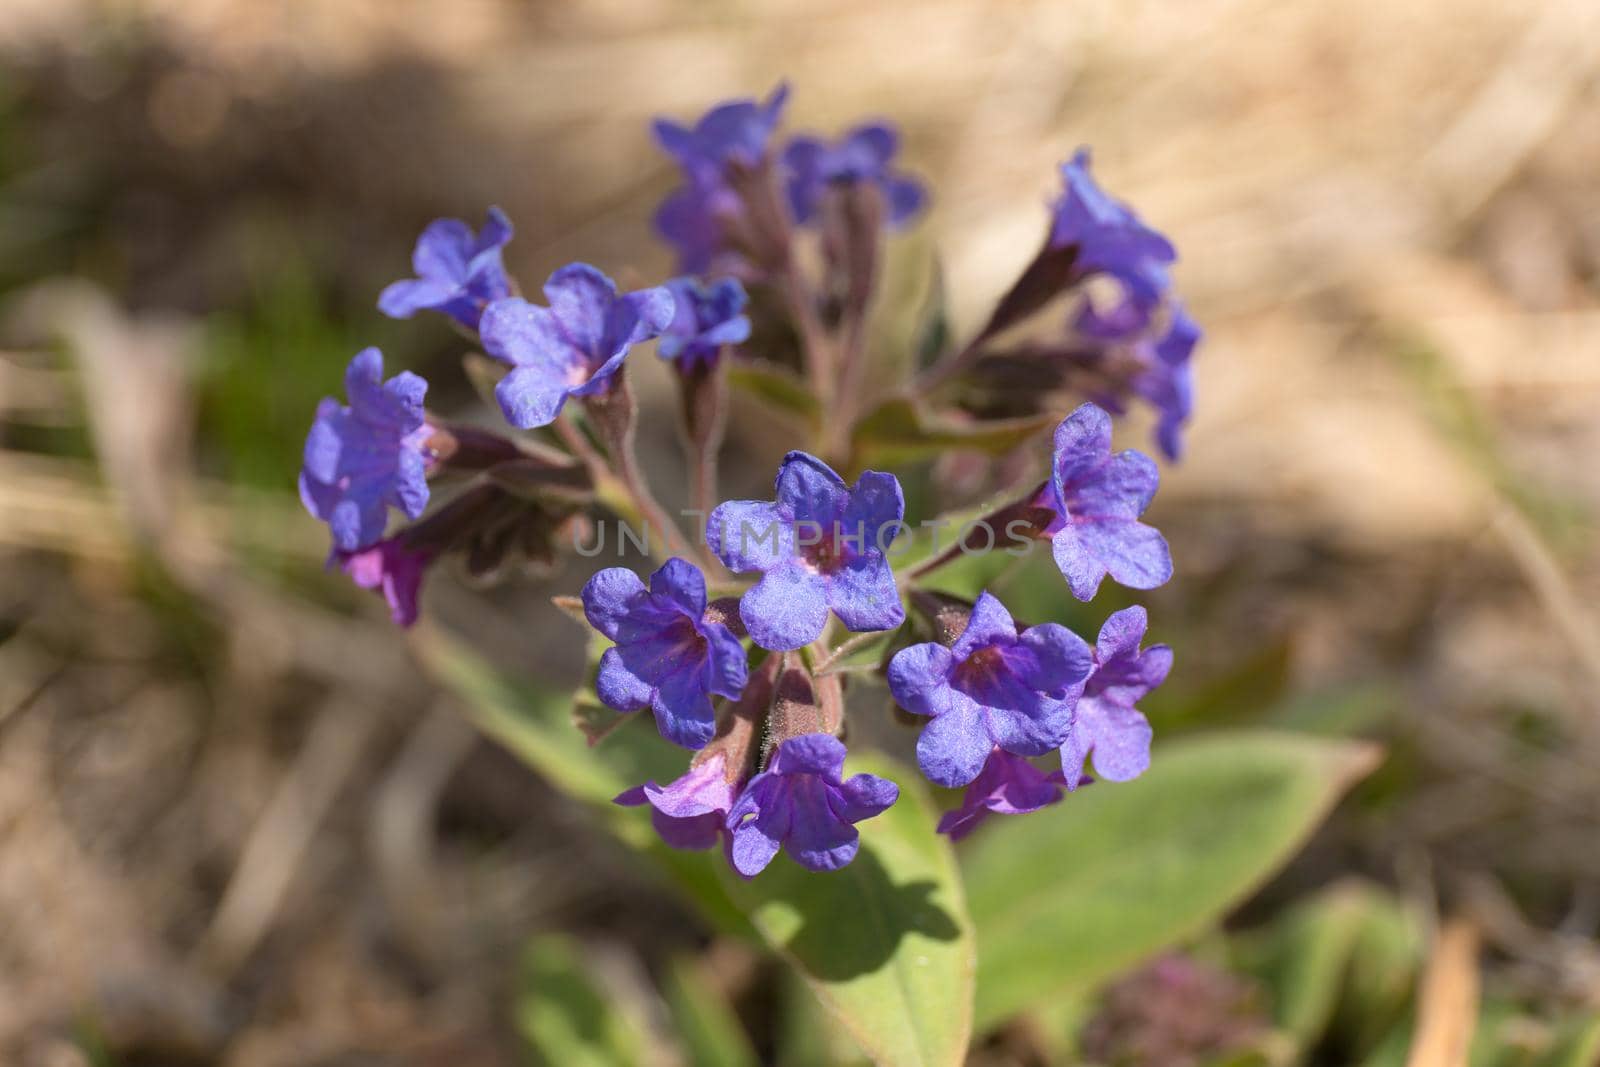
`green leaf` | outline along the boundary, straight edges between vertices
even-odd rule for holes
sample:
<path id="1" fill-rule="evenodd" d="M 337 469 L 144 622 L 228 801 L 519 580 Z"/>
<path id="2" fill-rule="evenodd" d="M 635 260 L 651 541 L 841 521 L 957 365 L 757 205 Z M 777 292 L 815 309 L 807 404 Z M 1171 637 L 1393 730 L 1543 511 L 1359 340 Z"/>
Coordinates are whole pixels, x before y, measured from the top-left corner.
<path id="1" fill-rule="evenodd" d="M 1055 414 L 993 420 L 960 421 L 925 411 L 908 398 L 901 396 L 887 400 L 857 422 L 852 439 L 852 468 L 876 465 L 889 466 L 929 459 L 953 448 L 967 449 L 999 455 L 1012 451 L 1060 420 Z"/>
<path id="2" fill-rule="evenodd" d="M 1151 770 L 1135 782 L 1095 785 L 1040 813 L 999 820 L 979 833 L 963 864 L 980 950 L 977 1016 L 980 1028 L 989 1027 L 1043 999 L 1095 983 L 1213 924 L 1290 858 L 1345 790 L 1378 762 L 1374 746 L 1262 732 L 1230 732 L 1158 747 Z"/>
<path id="3" fill-rule="evenodd" d="M 772 406 L 802 419 L 808 426 L 815 426 L 819 423 L 821 415 L 817 400 L 803 380 L 791 371 L 777 364 L 758 362 L 730 362 L 727 369 L 729 383 L 735 387 L 747 391 Z"/>
<path id="4" fill-rule="evenodd" d="M 1560 1028 L 1554 1046 L 1538 1059 L 1536 1067 L 1591 1067 L 1600 1062 L 1600 1015 L 1595 1015 L 1568 1024 Z"/>
<path id="5" fill-rule="evenodd" d="M 662 978 L 663 993 L 674 1020 L 688 1062 L 700 1067 L 756 1067 L 759 1060 L 738 1018 L 719 989 L 709 981 L 695 961 L 685 958 L 677 958 L 669 963 Z"/>
<path id="6" fill-rule="evenodd" d="M 1247 956 L 1257 957 L 1248 967 L 1271 988 L 1276 1025 L 1302 1054 L 1316 1045 L 1328 1029 L 1334 1017 L 1363 925 L 1378 893 L 1354 883 L 1338 885 L 1296 906 L 1279 920 Z"/>
<path id="7" fill-rule="evenodd" d="M 412 630 L 411 642 L 422 664 L 437 682 L 461 698 L 473 723 L 566 794 L 586 804 L 600 824 L 627 845 L 649 856 L 663 875 L 700 908 L 708 920 L 726 932 L 748 938 L 754 936 L 742 912 L 733 905 L 716 872 L 723 863 L 721 856 L 673 850 L 659 841 L 645 809 L 617 807 L 611 800 L 620 792 L 649 779 L 668 781 L 684 772 L 684 753 L 660 738 L 647 715 L 618 716 L 623 724 L 592 747 L 573 723 L 571 694 L 558 694 L 509 679 L 455 639 L 424 625 Z"/>
<path id="8" fill-rule="evenodd" d="M 578 945 L 565 937 L 541 937 L 528 946 L 521 963 L 516 1020 L 518 1031 L 540 1062 L 555 1067 L 613 1067 L 646 1063 L 646 1040 L 641 1028 L 613 1005 L 613 998 L 599 988 L 582 963 L 583 953 Z"/>
<path id="9" fill-rule="evenodd" d="M 826 1008 L 879 1066 L 963 1064 L 971 1030 L 975 953 L 972 930 L 954 857 L 946 839 L 935 833 L 937 814 L 913 773 L 880 759 L 852 758 L 847 773 L 867 770 L 900 783 L 900 800 L 885 813 L 861 824 L 861 850 L 849 867 L 831 873 L 809 873 L 782 855 L 760 876 L 747 882 L 728 874 L 729 891 L 768 943 L 796 966 Z"/>

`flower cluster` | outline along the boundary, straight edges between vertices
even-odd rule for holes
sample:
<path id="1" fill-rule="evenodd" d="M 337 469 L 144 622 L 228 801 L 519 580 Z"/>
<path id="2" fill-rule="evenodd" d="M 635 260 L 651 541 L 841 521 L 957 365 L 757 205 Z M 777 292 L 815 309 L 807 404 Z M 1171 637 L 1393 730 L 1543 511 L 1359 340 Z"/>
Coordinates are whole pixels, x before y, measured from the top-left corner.
<path id="1" fill-rule="evenodd" d="M 861 824 L 897 803 L 900 786 L 873 773 L 846 774 L 845 728 L 851 691 L 877 681 L 920 726 L 915 760 L 932 784 L 965 792 L 937 828 L 958 839 L 993 814 L 1018 815 L 1051 806 L 1091 778 L 1127 782 L 1149 766 L 1152 729 L 1137 703 L 1164 680 L 1173 658 L 1165 645 L 1145 647 L 1146 611 L 1138 606 L 1111 613 L 1093 646 L 1060 622 L 1019 623 L 994 589 L 934 593 L 928 580 L 966 548 L 916 555 L 900 477 L 866 467 L 874 454 L 925 459 L 988 447 L 987 418 L 1046 408 L 1068 393 L 1052 442 L 1021 444 L 1014 466 L 1036 465 L 1047 477 L 1014 487 L 993 517 L 1048 545 L 1064 597 L 1092 600 L 1106 578 L 1135 591 L 1162 586 L 1174 573 L 1167 541 L 1142 519 L 1158 490 L 1160 471 L 1149 455 L 1112 449 L 1113 421 L 1135 398 L 1155 408 L 1160 451 L 1174 460 L 1192 403 L 1188 366 L 1200 332 L 1172 294 L 1173 245 L 1093 181 L 1086 151 L 1068 161 L 1044 246 L 971 341 L 942 354 L 916 380 L 871 396 L 866 319 L 879 288 L 880 245 L 926 210 L 926 189 L 898 167 L 899 133 L 884 123 L 860 124 L 835 140 L 804 134 L 776 144 L 788 94 L 782 86 L 768 98 L 720 104 L 691 125 L 660 119 L 654 135 L 683 178 L 656 211 L 656 229 L 676 250 L 684 275 L 626 293 L 596 266 L 574 262 L 551 274 L 537 303 L 521 297 L 501 258 L 513 228 L 497 208 L 477 234 L 461 220 L 437 220 L 423 231 L 412 258 L 416 276 L 385 288 L 378 307 L 395 318 L 431 309 L 474 337 L 499 371 L 493 389 L 506 429 L 453 424 L 423 410 L 427 383 L 406 371 L 384 381 L 381 354 L 367 348 L 346 371 L 347 404 L 324 400 L 306 442 L 300 495 L 332 535 L 331 561 L 359 587 L 381 593 L 401 626 L 416 621 L 423 578 L 439 560 L 459 557 L 475 576 L 499 574 L 508 560 L 547 567 L 569 536 L 610 514 L 651 528 L 658 562 L 647 578 L 628 565 L 600 568 L 567 606 L 592 628 L 592 691 L 620 716 L 648 709 L 663 739 L 692 753 L 681 778 L 626 789 L 615 803 L 647 808 L 663 841 L 688 850 L 721 847 L 735 871 L 753 878 L 783 852 L 810 871 L 838 870 L 857 856 Z M 691 536 L 660 507 L 634 452 L 638 409 L 629 381 L 629 354 L 650 341 L 677 372 L 693 498 L 705 523 Z M 716 465 L 734 386 L 755 382 L 755 396 L 786 397 L 814 423 L 813 443 L 782 458 L 771 499 L 720 499 Z M 1069 302 L 1067 336 L 1009 346 L 1003 340 L 1060 297 Z M 407 521 L 391 531 L 391 508 Z"/>

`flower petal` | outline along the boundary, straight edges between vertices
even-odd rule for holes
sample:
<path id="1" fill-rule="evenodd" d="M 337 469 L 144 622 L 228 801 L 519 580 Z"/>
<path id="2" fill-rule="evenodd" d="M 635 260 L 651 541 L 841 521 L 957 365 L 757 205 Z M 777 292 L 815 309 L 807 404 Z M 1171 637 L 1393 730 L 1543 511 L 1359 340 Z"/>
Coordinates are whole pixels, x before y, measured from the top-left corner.
<path id="1" fill-rule="evenodd" d="M 668 560 L 652 574 L 649 583 L 651 594 L 674 605 L 686 615 L 697 620 L 704 614 L 707 598 L 704 576 L 697 567 L 683 559 L 675 557 Z"/>
<path id="2" fill-rule="evenodd" d="M 529 429 L 548 425 L 558 417 L 569 393 L 566 384 L 540 368 L 530 367 L 515 368 L 495 386 L 495 394 L 505 417 L 512 426 L 521 429 Z"/>
<path id="3" fill-rule="evenodd" d="M 596 572 L 586 583 L 580 594 L 586 618 L 593 627 L 608 639 L 615 641 L 619 633 L 619 628 L 639 599 L 648 595 L 644 584 L 632 570 L 620 566 Z"/>
<path id="4" fill-rule="evenodd" d="M 796 551 L 793 524 L 781 515 L 774 504 L 762 501 L 738 500 L 723 503 L 713 510 L 707 521 L 706 542 L 718 559 L 736 573 L 770 569 L 795 557 Z"/>
<path id="5" fill-rule="evenodd" d="M 910 646 L 897 652 L 890 662 L 887 673 L 887 682 L 896 702 L 909 713 L 930 716 L 940 716 L 950 709 L 951 694 L 949 678 L 956 661 L 950 650 L 936 643 L 929 642 Z"/>
<path id="6" fill-rule="evenodd" d="M 822 532 L 831 532 L 834 521 L 840 518 L 848 501 L 848 490 L 839 475 L 818 458 L 802 451 L 791 451 L 785 456 L 776 481 L 776 497 L 779 508 L 795 520 L 820 524 Z"/>
<path id="7" fill-rule="evenodd" d="M 1078 524 L 1068 524 L 1052 537 L 1052 553 L 1055 563 L 1067 580 L 1070 590 L 1078 600 L 1087 602 L 1093 599 L 1106 573 L 1106 568 L 1080 537 Z"/>
<path id="8" fill-rule="evenodd" d="M 947 711 L 934 717 L 922 731 L 917 744 L 918 763 L 926 776 L 935 783 L 950 787 L 966 785 L 979 774 L 994 744 L 985 728 L 978 708 L 969 701 L 959 700 Z"/>
<path id="9" fill-rule="evenodd" d="M 985 590 L 978 596 L 965 629 L 950 649 L 957 660 L 964 660 L 980 649 L 999 643 L 1010 643 L 1016 639 L 1017 632 L 1013 618 L 1002 602 Z"/>
<path id="10" fill-rule="evenodd" d="M 741 617 L 750 636 L 761 647 L 775 651 L 785 651 L 802 647 L 819 637 L 827 621 L 828 607 L 825 581 L 790 560 L 768 570 L 760 581 L 743 595 L 740 604 Z"/>
<path id="11" fill-rule="evenodd" d="M 848 629 L 854 632 L 868 632 L 892 629 L 904 622 L 905 615 L 891 568 L 886 559 L 875 553 L 855 558 L 827 578 L 828 605 Z"/>
<path id="12" fill-rule="evenodd" d="M 596 680 L 597 695 L 605 705 L 619 711 L 635 711 L 651 703 L 653 688 L 649 682 L 637 676 L 626 664 L 619 649 L 613 647 L 605 651 L 600 662 Z"/>
<path id="13" fill-rule="evenodd" d="M 1092 521 L 1073 524 L 1080 542 L 1117 583 L 1135 589 L 1152 589 L 1164 584 L 1172 577 L 1173 567 L 1168 545 L 1160 533 L 1152 527 L 1138 521 Z"/>

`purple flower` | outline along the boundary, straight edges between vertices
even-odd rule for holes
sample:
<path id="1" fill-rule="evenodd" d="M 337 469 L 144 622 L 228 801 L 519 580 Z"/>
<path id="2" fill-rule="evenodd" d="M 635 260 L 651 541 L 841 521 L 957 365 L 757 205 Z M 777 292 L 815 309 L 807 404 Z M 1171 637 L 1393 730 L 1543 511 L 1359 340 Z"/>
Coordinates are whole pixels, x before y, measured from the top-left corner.
<path id="1" fill-rule="evenodd" d="M 1192 413 L 1193 397 L 1191 364 L 1192 355 L 1202 336 L 1200 328 L 1181 306 L 1175 306 L 1167 332 L 1159 341 L 1142 346 L 1143 369 L 1133 380 L 1133 390 L 1158 411 L 1156 434 L 1158 445 L 1169 460 L 1176 461 L 1182 456 L 1182 428 Z"/>
<path id="2" fill-rule="evenodd" d="M 1111 454 L 1111 417 L 1100 407 L 1086 402 L 1064 420 L 1055 430 L 1052 478 L 1041 501 L 1058 516 L 1046 530 L 1052 535 L 1053 555 L 1075 597 L 1084 601 L 1092 599 L 1106 574 L 1124 586 L 1136 589 L 1156 588 L 1171 578 L 1172 564 L 1167 543 L 1157 530 L 1138 521 L 1158 489 L 1159 472 L 1153 460 L 1133 449 Z"/>
<path id="3" fill-rule="evenodd" d="M 852 824 L 880 814 L 894 804 L 900 792 L 896 783 L 868 774 L 859 774 L 846 781 L 840 780 L 847 749 L 832 735 L 817 733 L 791 737 L 777 746 L 765 771 L 753 778 L 730 810 L 726 824 L 733 837 L 731 857 L 735 870 L 749 879 L 764 869 L 783 846 L 797 863 L 813 871 L 833 871 L 850 864 L 859 849 L 859 833 Z"/>
<path id="4" fill-rule="evenodd" d="M 611 568 L 595 573 L 581 592 L 587 621 L 616 644 L 602 655 L 597 680 L 597 693 L 606 705 L 623 712 L 650 706 L 662 736 L 683 747 L 699 749 L 713 737 L 714 717 L 711 695 L 738 698 L 747 680 L 747 660 L 742 644 L 725 625 L 704 619 L 707 603 L 705 581 L 700 571 L 689 562 L 671 558 L 651 576 L 649 589 L 627 568 Z"/>
<path id="5" fill-rule="evenodd" d="M 377 348 L 365 348 L 352 359 L 344 375 L 349 407 L 327 397 L 318 406 L 316 418 L 306 440 L 299 486 L 302 501 L 312 514 L 329 525 L 335 548 L 349 553 L 374 544 L 384 535 L 388 505 L 396 506 L 411 520 L 420 516 L 430 496 L 426 476 L 431 459 L 425 444 L 433 433 L 424 420 L 423 402 L 428 383 L 415 374 L 404 371 L 383 383 L 383 357 Z"/>
<path id="6" fill-rule="evenodd" d="M 616 797 L 614 803 L 624 806 L 638 806 L 648 804 L 652 807 L 652 822 L 661 839 L 673 848 L 702 850 L 712 847 L 725 832 L 727 818 L 737 791 L 726 775 L 726 754 L 717 751 L 701 762 L 691 766 L 688 772 L 665 787 L 659 786 L 653 781 L 626 791 Z"/>
<path id="7" fill-rule="evenodd" d="M 329 559 L 329 566 L 337 565 L 360 588 L 381 592 L 388 604 L 393 622 L 401 627 L 409 627 L 417 621 L 420 587 L 426 570 L 433 560 L 433 552 L 410 550 L 397 536 L 380 541 L 368 548 L 353 552 L 335 549 Z"/>
<path id="8" fill-rule="evenodd" d="M 731 269 L 743 261 L 732 249 L 731 234 L 740 228 L 747 215 L 745 201 L 730 184 L 734 170 L 755 171 L 766 161 L 770 138 L 780 119 L 788 89 L 781 84 L 763 104 L 749 99 L 723 103 L 705 114 L 691 129 L 662 118 L 653 124 L 658 144 L 680 164 L 686 183 L 668 195 L 656 211 L 655 227 L 660 236 L 677 249 L 681 273 L 698 274 Z"/>
<path id="9" fill-rule="evenodd" d="M 1159 303 L 1170 284 L 1166 267 L 1176 259 L 1176 251 L 1166 238 L 1143 223 L 1130 207 L 1106 194 L 1090 175 L 1090 153 L 1080 148 L 1071 161 L 1061 166 L 1065 187 L 1062 197 L 1055 203 L 1050 242 L 1052 247 L 1075 246 L 1074 275 L 1082 276 L 1093 273 L 1109 274 L 1123 285 L 1130 300 L 1128 307 L 1144 320 Z"/>
<path id="10" fill-rule="evenodd" d="M 502 262 L 501 248 L 513 237 L 512 224 L 498 207 L 490 207 L 483 229 L 475 236 L 467 223 L 457 219 L 437 219 L 422 232 L 413 251 L 413 266 L 418 278 L 394 282 L 381 293 L 378 306 L 383 313 L 394 318 L 409 318 L 421 309 L 433 309 L 448 315 L 470 329 L 477 329 L 483 309 L 490 303 L 510 295 L 512 289 Z"/>
<path id="11" fill-rule="evenodd" d="M 1095 664 L 1078 705 L 1076 723 L 1060 750 L 1066 786 L 1075 790 L 1082 780 L 1086 757 L 1092 753 L 1096 775 L 1106 780 L 1120 782 L 1135 779 L 1149 766 L 1152 730 L 1145 716 L 1136 709 L 1135 703 L 1164 681 L 1172 665 L 1172 649 L 1162 644 L 1139 650 L 1148 624 L 1145 608 L 1134 606 L 1112 614 L 1100 630 L 1094 656 Z"/>
<path id="12" fill-rule="evenodd" d="M 1019 632 L 1010 614 L 996 597 L 984 592 L 974 606 L 967 627 L 949 649 L 938 643 L 917 644 L 897 652 L 887 669 L 889 688 L 898 704 L 909 712 L 932 717 L 917 741 L 918 764 L 929 779 L 943 786 L 962 786 L 977 779 L 994 747 L 1022 756 L 1039 756 L 1063 744 L 1072 726 L 1074 709 L 1090 669 L 1091 657 L 1086 643 L 1066 627 L 1053 623 L 1038 624 Z"/>
<path id="13" fill-rule="evenodd" d="M 748 300 L 743 286 L 734 278 L 724 278 L 708 286 L 688 276 L 670 280 L 665 286 L 676 300 L 674 316 L 658 342 L 658 354 L 664 358 L 676 361 L 680 370 L 688 371 L 699 364 L 713 362 L 725 346 L 743 343 L 751 334 L 751 320 L 742 312 Z"/>
<path id="14" fill-rule="evenodd" d="M 788 86 L 780 83 L 763 103 L 749 98 L 726 102 L 711 109 L 690 128 L 667 119 L 657 119 L 652 126 L 658 145 L 677 161 L 690 179 L 708 182 L 722 180 L 730 163 L 753 169 L 765 157 L 769 140 L 780 119 L 788 94 Z"/>
<path id="15" fill-rule="evenodd" d="M 505 418 L 516 428 L 527 429 L 547 425 L 557 417 L 569 396 L 590 396 L 609 389 L 631 345 L 657 336 L 672 320 L 676 302 L 664 286 L 619 295 L 614 282 L 596 268 L 575 262 L 554 272 L 544 286 L 547 308 L 516 297 L 495 301 L 483 314 L 480 331 L 487 353 L 513 365 L 513 369 L 495 388 Z"/>
<path id="16" fill-rule="evenodd" d="M 965 837 L 992 813 L 1009 814 L 1029 813 L 1058 802 L 1066 782 L 1060 771 L 1045 773 L 1024 758 L 996 748 L 990 755 L 982 771 L 966 789 L 960 807 L 945 813 L 938 824 L 938 832 L 948 834 L 953 841 Z"/>
<path id="17" fill-rule="evenodd" d="M 763 571 L 763 578 L 741 598 L 740 611 L 747 630 L 758 645 L 771 650 L 797 649 L 821 635 L 830 608 L 852 632 L 896 628 L 905 616 L 885 550 L 903 527 L 904 501 L 900 484 L 892 474 L 866 470 L 850 489 L 830 467 L 808 453 L 793 451 L 785 457 L 776 480 L 776 502 L 746 500 L 725 502 L 712 511 L 707 524 L 707 542 L 719 559 L 736 573 Z"/>
<path id="18" fill-rule="evenodd" d="M 801 136 L 791 139 L 782 159 L 788 173 L 787 190 L 790 206 L 796 222 L 804 226 L 816 219 L 825 192 L 830 185 L 859 182 L 875 185 L 882 195 L 886 220 L 891 227 L 901 226 L 921 210 L 927 199 L 922 183 L 890 168 L 899 146 L 898 132 L 883 123 L 859 126 L 832 145 L 813 137 Z"/>

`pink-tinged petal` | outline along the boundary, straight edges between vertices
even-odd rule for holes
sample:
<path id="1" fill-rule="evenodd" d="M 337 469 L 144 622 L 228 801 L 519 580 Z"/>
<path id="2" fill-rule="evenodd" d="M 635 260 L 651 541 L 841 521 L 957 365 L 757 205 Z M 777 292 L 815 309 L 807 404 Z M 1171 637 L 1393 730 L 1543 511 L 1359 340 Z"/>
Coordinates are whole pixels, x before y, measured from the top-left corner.
<path id="1" fill-rule="evenodd" d="M 929 642 L 910 646 L 900 651 L 891 659 L 887 673 L 888 685 L 897 703 L 910 713 L 929 716 L 940 716 L 950 709 L 952 696 L 949 679 L 956 660 L 950 650 L 936 643 Z"/>
<path id="2" fill-rule="evenodd" d="M 773 651 L 786 651 L 802 647 L 819 637 L 827 621 L 828 607 L 825 581 L 791 560 L 768 570 L 760 581 L 743 595 L 740 604 L 741 618 L 754 643 Z"/>
<path id="3" fill-rule="evenodd" d="M 1099 559 L 1081 540 L 1077 525 L 1069 524 L 1057 532 L 1052 539 L 1052 553 L 1055 563 L 1067 580 L 1070 590 L 1078 600 L 1086 602 L 1092 600 L 1106 574 L 1106 569 Z"/>
<path id="4" fill-rule="evenodd" d="M 882 556 L 874 555 L 858 557 L 827 577 L 828 604 L 843 624 L 852 632 L 868 632 L 892 629 L 904 623 L 905 615 L 890 564 Z"/>
<path id="5" fill-rule="evenodd" d="M 993 745 L 979 710 L 967 700 L 954 703 L 950 710 L 933 718 L 918 737 L 917 750 L 919 766 L 931 781 L 949 787 L 966 785 L 979 774 Z"/>

